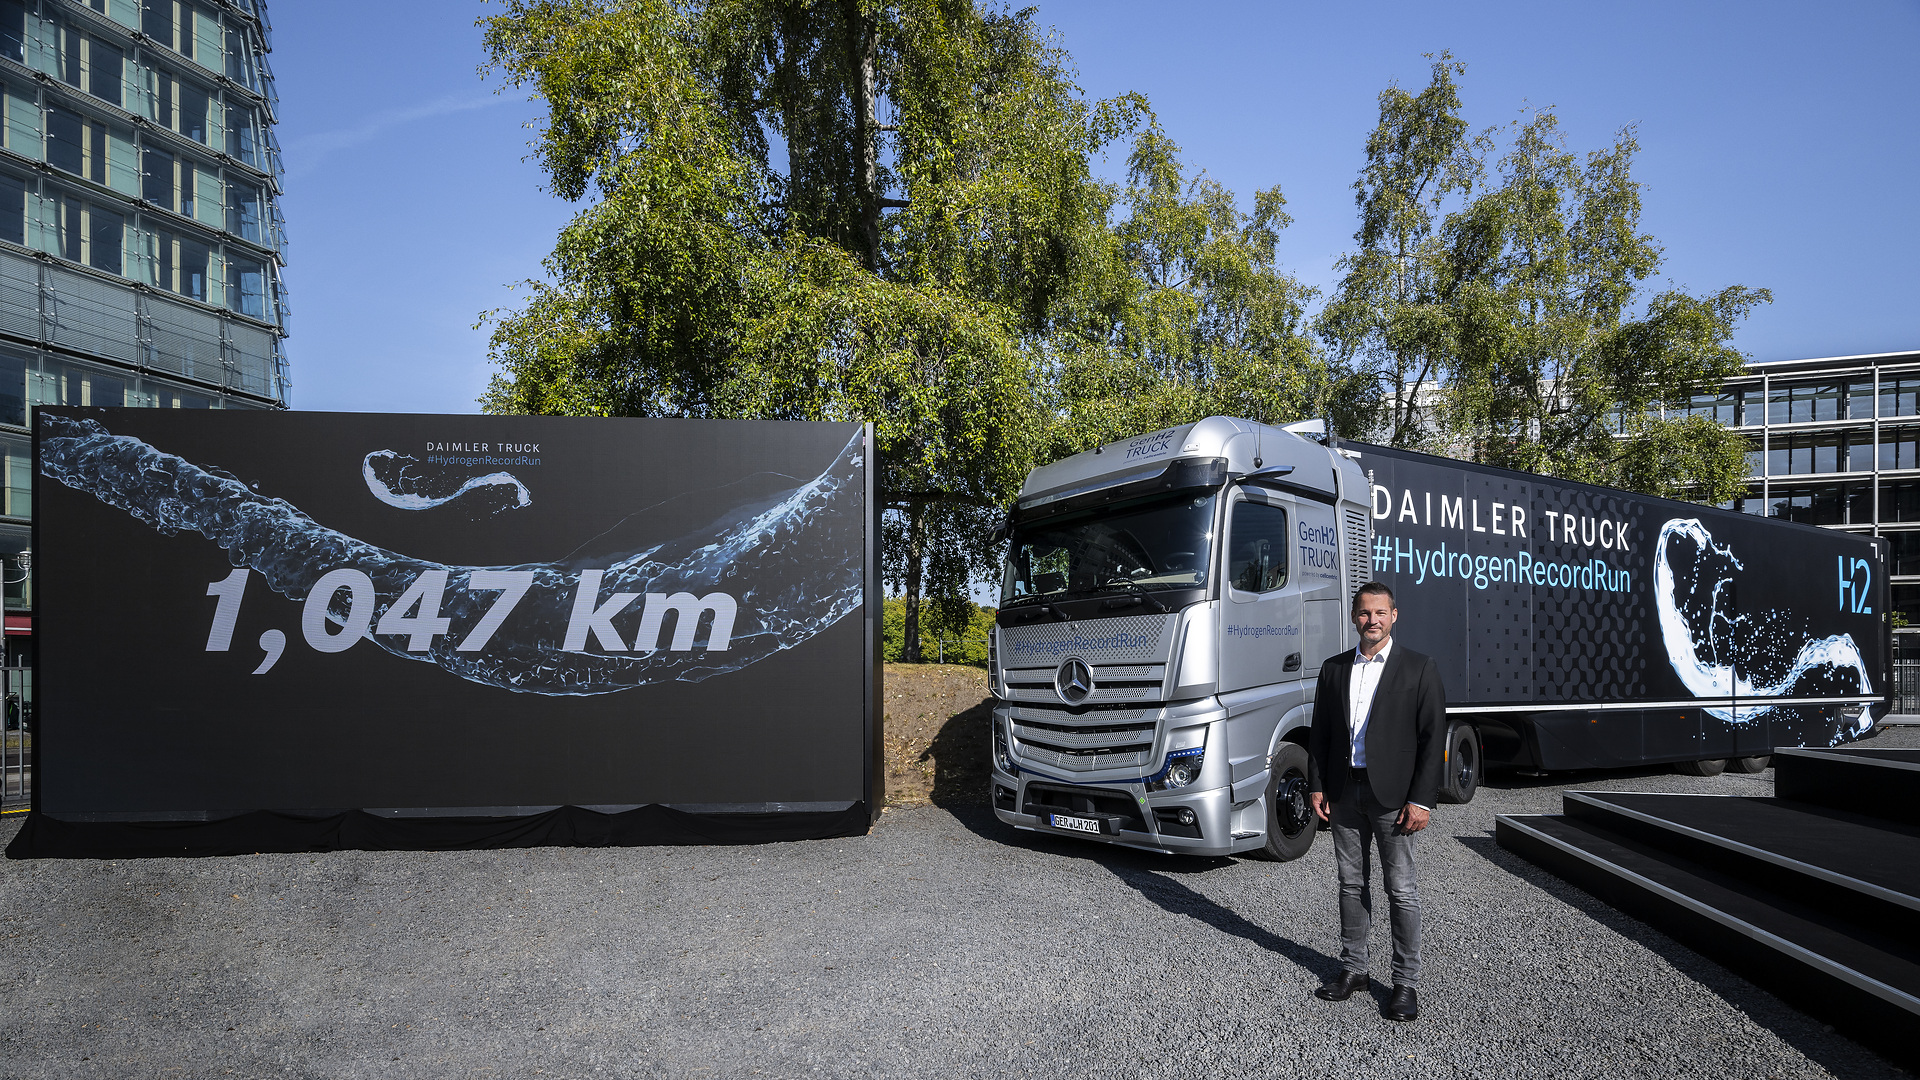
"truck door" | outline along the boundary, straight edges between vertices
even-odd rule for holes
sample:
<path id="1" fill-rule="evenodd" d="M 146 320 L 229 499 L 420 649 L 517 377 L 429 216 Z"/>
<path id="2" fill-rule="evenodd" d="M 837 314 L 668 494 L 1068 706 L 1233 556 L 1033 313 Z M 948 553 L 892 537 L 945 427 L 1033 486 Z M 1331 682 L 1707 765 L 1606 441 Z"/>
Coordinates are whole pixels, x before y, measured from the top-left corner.
<path id="1" fill-rule="evenodd" d="M 1342 586 L 1343 570 L 1339 555 L 1339 525 L 1334 506 L 1302 498 L 1292 506 L 1294 551 L 1290 573 L 1302 602 L 1302 631 L 1300 648 L 1303 654 L 1303 673 L 1312 678 L 1321 662 L 1343 649 L 1349 622 L 1349 607 Z"/>
<path id="2" fill-rule="evenodd" d="M 1306 661 L 1303 653 L 1301 597 L 1298 578 L 1290 564 L 1294 547 L 1292 503 L 1282 496 L 1254 489 L 1236 490 L 1229 506 L 1223 564 L 1226 571 L 1220 651 L 1220 691 L 1224 693 L 1299 679 Z"/>

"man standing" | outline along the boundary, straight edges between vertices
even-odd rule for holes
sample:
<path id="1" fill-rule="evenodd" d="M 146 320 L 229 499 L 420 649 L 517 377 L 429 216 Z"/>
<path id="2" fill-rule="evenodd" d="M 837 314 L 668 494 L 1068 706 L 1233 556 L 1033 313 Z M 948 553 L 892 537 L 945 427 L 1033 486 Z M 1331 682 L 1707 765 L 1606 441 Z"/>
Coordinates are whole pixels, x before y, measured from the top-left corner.
<path id="1" fill-rule="evenodd" d="M 1391 634 L 1398 615 L 1391 588 L 1377 581 L 1364 585 L 1353 598 L 1352 619 L 1359 636 L 1358 650 L 1326 659 L 1320 671 L 1309 743 L 1311 806 L 1321 820 L 1330 822 L 1338 871 L 1343 972 L 1315 992 L 1322 999 L 1341 1002 L 1369 983 L 1368 939 L 1371 921 L 1369 843 L 1377 845 L 1389 900 L 1393 947 L 1393 992 L 1383 1014 L 1390 1019 L 1409 1022 L 1418 1016 L 1417 994 L 1421 911 L 1415 885 L 1415 839 L 1428 823 L 1443 770 L 1445 697 L 1437 667 L 1428 656 L 1394 645 Z"/>

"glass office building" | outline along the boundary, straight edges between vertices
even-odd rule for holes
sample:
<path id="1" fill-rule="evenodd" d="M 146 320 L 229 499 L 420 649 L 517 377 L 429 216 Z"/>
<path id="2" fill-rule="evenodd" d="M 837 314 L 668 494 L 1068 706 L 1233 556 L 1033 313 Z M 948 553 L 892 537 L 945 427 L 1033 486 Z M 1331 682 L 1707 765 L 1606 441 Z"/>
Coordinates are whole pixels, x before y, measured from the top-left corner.
<path id="1" fill-rule="evenodd" d="M 1893 602 L 1911 623 L 1920 624 L 1920 353 L 1908 352 L 1749 364 L 1743 376 L 1728 381 L 1720 393 L 1695 396 L 1690 411 L 1743 431 L 1749 439 L 1749 475 L 1745 496 L 1733 502 L 1734 509 L 1821 526 L 1884 536 L 1890 541 Z"/>
<path id="2" fill-rule="evenodd" d="M 8 664 L 24 660 L 32 642 L 30 415 L 36 404 L 113 405 L 183 408 L 275 408 L 287 404 L 286 301 L 281 275 L 286 245 L 277 204 L 281 168 L 274 133 L 276 97 L 266 58 L 272 40 L 264 0 L 0 0 L 0 451 L 5 481 L 0 500 L 0 571 L 4 572 Z"/>

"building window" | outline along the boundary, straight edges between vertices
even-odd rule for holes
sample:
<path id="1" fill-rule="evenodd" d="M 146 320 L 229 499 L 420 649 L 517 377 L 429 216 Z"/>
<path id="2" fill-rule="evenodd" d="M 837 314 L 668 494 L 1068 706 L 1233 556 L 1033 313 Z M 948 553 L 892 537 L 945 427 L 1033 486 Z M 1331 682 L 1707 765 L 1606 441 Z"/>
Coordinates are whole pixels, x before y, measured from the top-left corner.
<path id="1" fill-rule="evenodd" d="M 1774 488 L 1769 497 L 1769 515 L 1806 524 L 1821 525 L 1845 524 L 1846 505 L 1845 490 L 1841 485 L 1828 485 L 1818 487 Z"/>
<path id="2" fill-rule="evenodd" d="M 1842 395 L 1839 383 L 1813 386 L 1774 388 L 1768 396 L 1768 422 L 1772 424 L 1796 423 L 1839 419 L 1839 405 Z"/>
<path id="3" fill-rule="evenodd" d="M 25 4 L 20 0 L 0 0 L 0 55 L 20 63 L 25 63 Z"/>
<path id="4" fill-rule="evenodd" d="M 212 103 L 208 92 L 188 82 L 182 81 L 179 85 L 179 102 L 178 133 L 201 144 L 210 144 L 214 141 L 209 136 L 209 113 Z"/>
<path id="5" fill-rule="evenodd" d="M 266 307 L 266 278 L 264 265 L 259 261 L 233 257 L 228 260 L 229 275 L 226 306 L 241 314 L 264 320 L 268 318 Z"/>
<path id="6" fill-rule="evenodd" d="M 51 107 L 46 110 L 46 160 L 51 166 L 74 175 L 83 175 L 84 151 L 83 121 L 79 114 L 58 107 Z"/>
<path id="7" fill-rule="evenodd" d="M 1879 414 L 1882 418 L 1920 415 L 1920 378 L 1882 379 L 1880 386 Z"/>
<path id="8" fill-rule="evenodd" d="M 1910 469 L 1920 467 L 1920 428 L 1911 427 L 1881 428 L 1878 452 L 1879 468 L 1883 470 Z"/>
<path id="9" fill-rule="evenodd" d="M 1770 438 L 1767 455 L 1767 474 L 1773 476 L 1838 472 L 1844 470 L 1843 463 L 1848 461 L 1845 437 L 1835 434 L 1798 434 L 1794 435 L 1775 435 Z"/>
<path id="10" fill-rule="evenodd" d="M 92 205 L 89 209 L 87 264 L 96 269 L 117 275 L 123 274 L 125 221 L 123 216 Z"/>
<path id="11" fill-rule="evenodd" d="M 28 188 L 26 182 L 10 175 L 0 174 L 0 239 L 22 246 L 26 245 L 25 228 L 25 211 Z"/>
<path id="12" fill-rule="evenodd" d="M 31 471 L 32 453 L 31 442 L 27 437 L 0 434 L 0 478 L 4 483 L 4 488 L 0 490 L 0 514 L 10 517 L 31 518 L 32 475 Z"/>
<path id="13" fill-rule="evenodd" d="M 26 422 L 25 393 L 27 362 L 23 356 L 9 352 L 0 352 L 0 422 L 23 427 Z"/>
<path id="14" fill-rule="evenodd" d="M 173 0 L 143 0 L 142 6 L 141 31 L 162 45 L 170 49 L 175 47 L 173 8 Z"/>
<path id="15" fill-rule="evenodd" d="M 1904 481 L 1882 484 L 1880 500 L 1881 504 L 1880 520 L 1884 523 L 1903 522 L 1920 522 L 1920 482 Z"/>
<path id="16" fill-rule="evenodd" d="M 97 41 L 90 41 L 88 49 L 88 93 L 117 107 L 123 106 L 124 94 L 125 64 L 124 55 L 120 50 Z"/>
<path id="17" fill-rule="evenodd" d="M 142 197 L 148 202 L 170 211 L 177 209 L 174 192 L 174 160 L 170 154 L 147 147 L 142 154 Z"/>
<path id="18" fill-rule="evenodd" d="M 137 28 L 140 24 L 140 13 L 138 0 L 87 0 L 88 6 L 129 28 Z"/>
<path id="19" fill-rule="evenodd" d="M 1890 545 L 1890 573 L 1894 575 L 1920 575 L 1920 531 L 1896 531 L 1883 534 Z"/>
<path id="20" fill-rule="evenodd" d="M 258 244 L 265 244 L 261 209 L 262 197 L 260 189 L 251 185 L 239 184 L 229 182 L 226 189 L 226 230 L 248 241 Z"/>

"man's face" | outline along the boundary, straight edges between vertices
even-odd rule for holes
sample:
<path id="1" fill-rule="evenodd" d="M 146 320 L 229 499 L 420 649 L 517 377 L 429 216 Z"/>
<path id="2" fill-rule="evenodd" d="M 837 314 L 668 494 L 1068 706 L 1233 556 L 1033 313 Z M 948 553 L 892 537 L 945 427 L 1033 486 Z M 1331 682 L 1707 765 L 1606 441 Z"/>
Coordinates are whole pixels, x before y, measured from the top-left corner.
<path id="1" fill-rule="evenodd" d="M 1357 598 L 1352 617 L 1359 636 L 1362 649 L 1370 656 L 1382 645 L 1391 632 L 1397 618 L 1397 609 L 1384 593 L 1366 593 Z"/>

